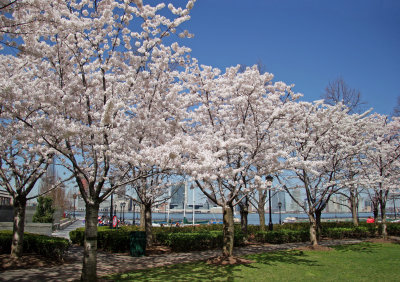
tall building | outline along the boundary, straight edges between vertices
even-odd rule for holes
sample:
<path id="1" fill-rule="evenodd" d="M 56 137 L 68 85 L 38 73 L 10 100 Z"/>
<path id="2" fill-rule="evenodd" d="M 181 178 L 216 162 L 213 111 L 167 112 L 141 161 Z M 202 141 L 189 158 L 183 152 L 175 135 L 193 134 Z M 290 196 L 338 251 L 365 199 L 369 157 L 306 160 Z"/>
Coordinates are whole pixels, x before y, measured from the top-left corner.
<path id="1" fill-rule="evenodd" d="M 171 193 L 172 197 L 171 198 L 170 207 L 171 209 L 176 208 L 183 209 L 183 207 L 185 199 L 185 185 L 183 184 L 178 184 L 180 185 L 172 186 L 171 189 Z"/>
<path id="2" fill-rule="evenodd" d="M 300 203 L 304 203 L 303 202 L 301 195 L 301 192 L 299 188 L 295 189 L 294 188 L 291 192 L 292 196 Z M 291 204 L 289 210 L 294 212 L 298 212 L 302 209 L 301 208 L 292 198 Z"/>
<path id="3" fill-rule="evenodd" d="M 348 203 L 348 199 L 341 195 L 333 195 L 330 199 L 325 209 L 325 212 L 336 213 L 350 212 L 346 206 Z"/>
<path id="4" fill-rule="evenodd" d="M 272 196 L 271 201 L 271 208 L 272 212 L 277 212 L 279 211 L 279 207 L 278 203 L 281 203 L 281 210 L 282 212 L 286 211 L 286 192 L 284 191 L 278 191 Z"/>
<path id="5" fill-rule="evenodd" d="M 0 188 L 0 206 L 12 206 L 12 198 L 10 194 L 5 190 L 2 188 Z"/>

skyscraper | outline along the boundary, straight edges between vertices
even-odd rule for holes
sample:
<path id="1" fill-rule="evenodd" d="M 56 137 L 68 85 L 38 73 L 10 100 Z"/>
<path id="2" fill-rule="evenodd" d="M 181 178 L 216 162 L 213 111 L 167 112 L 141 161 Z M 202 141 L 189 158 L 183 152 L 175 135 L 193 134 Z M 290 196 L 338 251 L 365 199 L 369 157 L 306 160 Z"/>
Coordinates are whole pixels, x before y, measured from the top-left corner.
<path id="1" fill-rule="evenodd" d="M 170 207 L 171 209 L 176 208 L 184 209 L 183 208 L 185 193 L 185 188 L 184 184 L 179 184 L 175 186 L 172 186 L 171 189 L 171 193 L 172 197 L 171 198 Z"/>
<path id="2" fill-rule="evenodd" d="M 303 200 L 301 198 L 301 193 L 300 189 L 296 188 L 291 191 L 292 196 L 300 203 L 303 203 Z M 299 212 L 301 208 L 300 207 L 296 202 L 291 199 L 290 211 L 297 212 Z"/>
<path id="3" fill-rule="evenodd" d="M 282 212 L 286 211 L 286 192 L 284 191 L 278 191 L 272 196 L 271 201 L 271 208 L 272 212 L 278 212 L 279 210 L 278 202 L 279 203 L 281 203 L 281 210 Z"/>

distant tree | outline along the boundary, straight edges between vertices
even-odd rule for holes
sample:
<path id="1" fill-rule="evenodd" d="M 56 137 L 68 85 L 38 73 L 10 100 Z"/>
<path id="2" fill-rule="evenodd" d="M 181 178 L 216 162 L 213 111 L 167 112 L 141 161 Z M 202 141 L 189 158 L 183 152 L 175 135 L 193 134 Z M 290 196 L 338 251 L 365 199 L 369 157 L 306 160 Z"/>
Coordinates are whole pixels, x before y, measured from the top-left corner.
<path id="1" fill-rule="evenodd" d="M 33 216 L 33 222 L 46 223 L 52 223 L 53 221 L 53 215 L 55 211 L 55 210 L 52 206 L 52 202 L 53 202 L 52 198 L 47 196 L 48 197 L 38 197 L 37 202 L 38 200 L 38 203 L 35 214 Z"/>
<path id="2" fill-rule="evenodd" d="M 349 87 L 342 77 L 338 77 L 337 79 L 329 83 L 325 89 L 325 93 L 320 97 L 323 98 L 325 103 L 329 105 L 334 105 L 340 102 L 349 108 L 349 113 L 356 113 L 361 112 L 364 105 L 366 105 L 366 102 L 362 100 L 361 93 L 359 90 Z"/>
<path id="3" fill-rule="evenodd" d="M 264 63 L 260 60 L 258 60 L 255 65 L 257 68 L 260 74 L 263 74 L 267 72 L 267 69 Z M 243 73 L 246 69 L 247 67 L 251 67 L 251 66 L 244 64 L 240 64 L 239 71 L 239 73 Z"/>
<path id="4" fill-rule="evenodd" d="M 392 116 L 400 117 L 400 96 L 398 96 L 397 99 L 397 104 L 394 108 L 393 111 Z"/>

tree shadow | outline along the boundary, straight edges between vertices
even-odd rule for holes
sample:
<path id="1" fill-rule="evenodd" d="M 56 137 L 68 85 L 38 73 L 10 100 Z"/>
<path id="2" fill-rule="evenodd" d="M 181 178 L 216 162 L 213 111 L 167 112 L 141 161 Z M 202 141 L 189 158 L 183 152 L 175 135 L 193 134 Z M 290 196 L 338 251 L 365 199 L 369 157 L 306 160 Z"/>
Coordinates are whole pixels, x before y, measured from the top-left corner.
<path id="1" fill-rule="evenodd" d="M 273 266 L 279 263 L 310 266 L 321 266 L 319 261 L 310 257 L 307 253 L 301 250 L 290 250 L 288 251 L 281 251 L 247 255 L 246 258 L 254 261 L 255 263 L 251 264 L 232 265 L 220 266 L 209 264 L 202 262 L 177 264 L 169 266 L 153 268 L 142 270 L 134 271 L 127 274 L 115 274 L 111 276 L 103 277 L 103 281 L 169 281 L 173 280 L 180 281 L 202 281 L 206 280 L 215 281 L 236 281 L 244 278 L 242 272 L 246 269 L 258 269 L 256 263 Z M 379 245 L 367 242 L 357 244 L 332 246 L 334 251 L 345 252 L 359 252 L 374 253 L 379 249 Z"/>
<path id="2" fill-rule="evenodd" d="M 307 257 L 307 256 L 303 251 L 299 250 L 292 250 L 288 251 L 284 251 L 264 253 L 251 255 L 247 256 L 247 258 L 256 261 L 256 262 L 268 265 L 272 265 L 278 262 L 286 264 L 292 264 L 312 266 L 319 266 L 318 262 Z"/>
<path id="3" fill-rule="evenodd" d="M 243 278 L 240 273 L 241 271 L 240 266 L 251 267 L 247 264 L 239 265 L 234 265 L 218 266 L 206 264 L 204 261 L 200 263 L 190 263 L 178 264 L 170 266 L 154 268 L 143 270 L 135 271 L 128 274 L 117 274 L 107 277 L 103 277 L 104 281 L 169 281 L 173 280 L 180 281 L 205 281 L 209 280 L 213 281 L 215 280 L 232 281 Z"/>
<path id="4" fill-rule="evenodd" d="M 379 245 L 368 242 L 364 242 L 362 243 L 345 245 L 341 245 L 333 246 L 331 247 L 337 251 L 344 252 L 355 252 L 372 253 L 376 252 L 376 251 L 379 247 Z"/>

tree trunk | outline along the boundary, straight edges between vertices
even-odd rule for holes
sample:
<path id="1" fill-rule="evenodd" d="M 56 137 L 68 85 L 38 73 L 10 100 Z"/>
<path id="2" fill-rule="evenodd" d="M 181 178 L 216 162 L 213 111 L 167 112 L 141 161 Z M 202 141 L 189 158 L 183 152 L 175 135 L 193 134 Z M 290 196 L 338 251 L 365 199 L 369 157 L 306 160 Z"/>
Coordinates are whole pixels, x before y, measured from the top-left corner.
<path id="1" fill-rule="evenodd" d="M 233 255 L 234 237 L 234 228 L 233 211 L 233 207 L 229 205 L 230 206 L 224 206 L 223 209 L 223 256 L 226 257 L 230 257 Z"/>
<path id="2" fill-rule="evenodd" d="M 373 203 L 373 208 L 374 222 L 376 223 L 378 219 L 379 214 L 378 203 L 376 202 L 377 203 Z"/>
<path id="3" fill-rule="evenodd" d="M 351 207 L 351 211 L 352 215 L 353 225 L 357 227 L 359 226 L 359 222 L 358 215 L 357 206 L 352 204 Z"/>
<path id="4" fill-rule="evenodd" d="M 245 237 L 247 237 L 248 233 L 248 203 L 241 203 L 240 205 L 239 203 L 240 208 L 241 224 L 241 229 Z"/>
<path id="5" fill-rule="evenodd" d="M 151 204 L 145 204 L 144 206 L 143 204 L 145 216 L 145 223 L 146 239 L 147 243 L 146 244 L 147 247 L 151 247 L 153 244 L 152 224 L 152 219 Z"/>
<path id="6" fill-rule="evenodd" d="M 321 238 L 322 230 L 321 220 L 322 210 L 317 210 L 315 211 L 316 227 L 316 235 L 318 242 Z"/>
<path id="7" fill-rule="evenodd" d="M 97 266 L 97 230 L 99 205 L 99 203 L 89 204 L 89 202 L 86 206 L 85 225 L 85 236 L 84 245 L 83 264 L 81 277 L 81 281 L 97 281 L 97 276 L 96 272 Z"/>
<path id="8" fill-rule="evenodd" d="M 314 215 L 310 215 L 309 213 L 310 227 L 309 231 L 310 235 L 310 241 L 313 246 L 317 246 L 318 245 L 317 234 L 317 223 L 315 218 Z"/>
<path id="9" fill-rule="evenodd" d="M 381 220 L 382 226 L 382 237 L 385 239 L 387 239 L 388 234 L 387 233 L 386 215 L 386 202 L 381 201 L 380 205 L 381 209 L 381 214 L 382 222 Z"/>
<path id="10" fill-rule="evenodd" d="M 351 209 L 353 225 L 357 227 L 358 226 L 359 226 L 358 214 L 357 201 L 357 197 L 355 196 L 353 191 L 350 191 L 350 209 Z"/>
<path id="11" fill-rule="evenodd" d="M 140 204 L 140 227 L 143 229 L 145 229 L 145 208 L 144 204 Z"/>
<path id="12" fill-rule="evenodd" d="M 260 231 L 264 231 L 266 230 L 265 219 L 265 208 L 264 210 L 265 204 L 265 200 L 263 201 L 259 201 L 259 205 L 258 206 L 257 211 L 259 215 L 260 229 Z"/>
<path id="13" fill-rule="evenodd" d="M 25 217 L 26 203 L 26 198 L 22 196 L 18 196 L 13 199 L 14 203 L 13 205 L 14 207 L 14 212 L 13 231 L 11 251 L 11 257 L 16 258 L 21 258 L 23 254 L 23 248 L 24 226 Z"/>
<path id="14" fill-rule="evenodd" d="M 248 229 L 248 210 L 246 209 L 240 210 L 241 222 L 241 227 L 242 233 L 243 233 L 245 237 L 247 237 Z"/>

